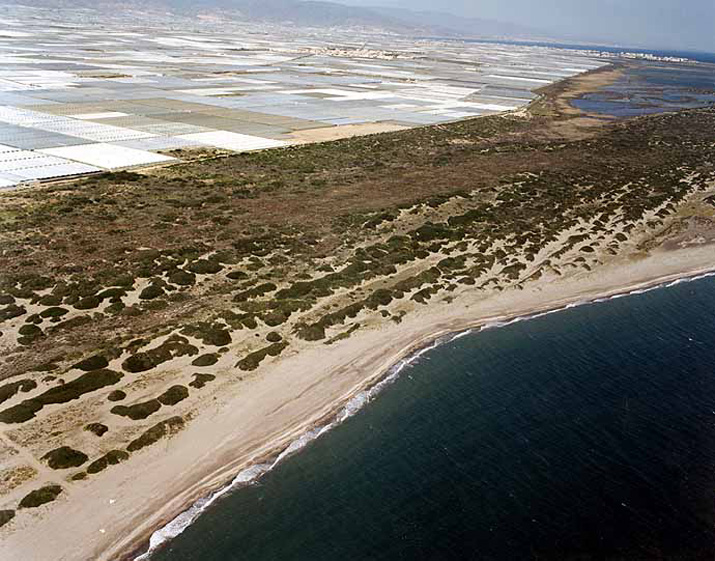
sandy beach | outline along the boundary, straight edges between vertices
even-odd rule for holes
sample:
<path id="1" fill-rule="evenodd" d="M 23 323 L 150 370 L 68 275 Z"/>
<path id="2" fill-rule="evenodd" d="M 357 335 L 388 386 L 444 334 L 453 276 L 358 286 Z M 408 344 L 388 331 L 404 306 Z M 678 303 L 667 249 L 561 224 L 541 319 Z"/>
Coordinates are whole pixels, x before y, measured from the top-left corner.
<path id="1" fill-rule="evenodd" d="M 236 394 L 211 404 L 181 432 L 161 445 L 140 453 L 96 479 L 83 482 L 53 504 L 51 510 L 15 528 L 0 541 L 0 558 L 32 561 L 57 560 L 107 560 L 130 559 L 147 547 L 149 536 L 197 500 L 226 484 L 240 471 L 277 454 L 302 433 L 334 414 L 349 398 L 384 375 L 392 365 L 442 335 L 480 325 L 637 290 L 708 272 L 714 268 L 712 245 L 673 250 L 657 250 L 645 258 L 614 261 L 594 273 L 581 272 L 561 278 L 544 278 L 526 285 L 523 290 L 510 289 L 485 296 L 465 291 L 450 303 L 435 302 L 397 325 L 363 331 L 348 340 L 328 347 L 293 350 Z"/>

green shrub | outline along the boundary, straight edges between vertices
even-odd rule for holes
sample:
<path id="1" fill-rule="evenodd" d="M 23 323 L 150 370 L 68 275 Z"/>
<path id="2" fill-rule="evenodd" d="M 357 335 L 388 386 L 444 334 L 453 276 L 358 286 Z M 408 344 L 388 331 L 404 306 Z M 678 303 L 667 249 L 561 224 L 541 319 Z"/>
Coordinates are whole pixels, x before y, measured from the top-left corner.
<path id="1" fill-rule="evenodd" d="M 187 388 L 183 386 L 179 385 L 174 385 L 168 389 L 156 399 L 163 405 L 171 406 L 175 405 L 185 399 L 189 396 L 189 392 Z"/>
<path id="2" fill-rule="evenodd" d="M 185 268 L 193 273 L 200 274 L 215 274 L 221 271 L 223 268 L 218 262 L 213 260 L 200 259 L 189 263 Z"/>
<path id="3" fill-rule="evenodd" d="M 211 353 L 205 354 L 198 357 L 192 362 L 192 365 L 198 367 L 205 367 L 215 365 L 218 361 L 218 355 Z"/>
<path id="4" fill-rule="evenodd" d="M 272 310 L 272 311 L 260 317 L 264 323 L 270 327 L 275 327 L 284 323 L 289 319 L 289 314 L 281 310 Z"/>
<path id="5" fill-rule="evenodd" d="M 179 431 L 184 427 L 184 420 L 179 416 L 175 416 L 159 423 L 155 425 L 146 431 L 139 437 L 131 442 L 127 448 L 127 452 L 134 452 L 157 442 L 164 437 L 169 437 Z"/>
<path id="6" fill-rule="evenodd" d="M 115 288 L 117 287 L 107 289 L 97 294 L 97 298 L 102 301 L 108 299 L 113 302 L 117 302 L 121 300 L 122 297 L 126 296 L 127 292 L 125 288 Z"/>
<path id="7" fill-rule="evenodd" d="M 21 326 L 19 330 L 19 334 L 23 336 L 28 337 L 35 338 L 43 334 L 42 329 L 32 324 L 26 324 Z"/>
<path id="8" fill-rule="evenodd" d="M 257 369 L 262 361 L 264 359 L 268 356 L 278 356 L 288 345 L 288 342 L 274 343 L 250 354 L 236 364 L 241 370 L 250 371 Z"/>
<path id="9" fill-rule="evenodd" d="M 33 314 L 24 319 L 26 323 L 27 323 L 39 325 L 43 322 L 43 318 L 38 314 Z"/>
<path id="10" fill-rule="evenodd" d="M 62 487 L 59 485 L 48 485 L 29 493 L 19 502 L 19 508 L 35 508 L 55 500 L 62 492 Z"/>
<path id="11" fill-rule="evenodd" d="M 80 451 L 71 448 L 67 446 L 62 446 L 47 453 L 41 458 L 47 462 L 50 468 L 58 470 L 61 469 L 66 469 L 74 467 L 78 467 L 83 464 L 88 460 L 88 456 Z"/>
<path id="12" fill-rule="evenodd" d="M 125 316 L 130 317 L 136 317 L 142 314 L 142 309 L 137 306 L 128 306 L 123 309 L 122 309 L 120 313 Z"/>
<path id="13" fill-rule="evenodd" d="M 393 299 L 391 291 L 387 289 L 378 289 L 369 297 L 365 301 L 365 306 L 373 310 L 380 306 L 386 306 L 390 304 Z"/>
<path id="14" fill-rule="evenodd" d="M 189 386 L 194 387 L 192 388 L 200 389 L 204 387 L 204 385 L 212 381 L 216 378 L 214 375 L 198 373 L 195 373 L 193 381 L 189 383 Z"/>
<path id="15" fill-rule="evenodd" d="M 153 300 L 147 301 L 142 306 L 144 310 L 156 311 L 163 310 L 168 308 L 169 304 L 166 300 L 160 299 Z"/>
<path id="16" fill-rule="evenodd" d="M 26 308 L 14 304 L 10 304 L 10 305 L 0 310 L 0 322 L 15 318 L 24 315 L 26 312 Z M 47 315 L 42 317 L 48 317 Z"/>
<path id="17" fill-rule="evenodd" d="M 43 296 L 39 299 L 38 303 L 43 306 L 49 306 L 47 307 L 55 306 L 59 306 L 62 302 L 62 298 L 51 294 Z"/>
<path id="18" fill-rule="evenodd" d="M 101 369 L 85 373 L 76 379 L 62 385 L 54 387 L 31 399 L 26 400 L 15 406 L 0 412 L 0 422 L 9 423 L 20 423 L 30 419 L 46 405 L 64 403 L 79 398 L 83 395 L 116 383 L 124 376 L 120 373 L 105 369 Z"/>
<path id="19" fill-rule="evenodd" d="M 120 401 L 126 398 L 126 393 L 123 391 L 119 390 L 115 390 L 111 392 L 110 393 L 107 399 L 112 402 Z"/>
<path id="20" fill-rule="evenodd" d="M 0 527 L 1 527 L 10 522 L 15 516 L 15 511 L 13 510 L 0 510 Z"/>
<path id="21" fill-rule="evenodd" d="M 117 415 L 127 417 L 133 420 L 138 420 L 145 419 L 157 411 L 161 408 L 161 403 L 156 399 L 152 399 L 145 402 L 138 403 L 130 406 L 118 405 L 112 408 L 110 412 Z"/>
<path id="22" fill-rule="evenodd" d="M 91 432 L 100 438 L 104 434 L 109 430 L 107 426 L 103 424 L 99 423 L 91 423 L 85 426 L 85 430 Z"/>
<path id="23" fill-rule="evenodd" d="M 90 296 L 80 300 L 74 304 L 74 307 L 79 310 L 87 310 L 96 308 L 100 305 L 101 301 L 97 296 Z"/>
<path id="24" fill-rule="evenodd" d="M 44 336 L 44 334 L 40 328 L 35 325 L 29 324 L 25 324 L 19 329 L 19 333 L 20 337 L 17 338 L 17 342 L 21 345 L 30 345 L 38 339 Z"/>
<path id="25" fill-rule="evenodd" d="M 326 335 L 325 333 L 325 329 L 322 325 L 318 324 L 307 324 L 300 326 L 297 330 L 297 336 L 306 341 L 317 341 L 325 339 Z"/>
<path id="26" fill-rule="evenodd" d="M 76 368 L 86 372 L 89 371 L 105 368 L 109 365 L 108 360 L 104 356 L 100 355 L 94 355 L 77 363 L 73 365 L 73 368 Z"/>
<path id="27" fill-rule="evenodd" d="M 253 298 L 261 297 L 262 296 L 277 289 L 277 285 L 271 282 L 267 282 L 241 292 L 236 293 L 233 299 L 235 302 L 240 303 L 245 302 Z"/>
<path id="28" fill-rule="evenodd" d="M 128 452 L 121 450 L 111 450 L 104 455 L 93 462 L 87 467 L 87 474 L 95 474 L 100 472 L 107 468 L 110 465 L 116 465 L 130 458 Z"/>
<path id="29" fill-rule="evenodd" d="M 245 272 L 238 270 L 230 272 L 226 277 L 232 280 L 242 280 L 248 278 L 248 276 Z"/>
<path id="30" fill-rule="evenodd" d="M 194 346 L 189 344 L 185 338 L 180 338 L 180 340 L 174 339 L 168 339 L 161 345 L 154 349 L 134 354 L 123 361 L 122 368 L 127 371 L 133 373 L 148 371 L 163 363 L 182 356 L 192 356 L 198 353 L 198 349 Z"/>
<path id="31" fill-rule="evenodd" d="M 15 395 L 20 391 L 24 393 L 36 389 L 37 383 L 33 380 L 27 379 L 17 381 L 0 386 L 0 403 L 2 403 Z"/>
<path id="32" fill-rule="evenodd" d="M 109 314 L 114 315 L 115 315 L 121 312 L 126 306 L 126 305 L 121 302 L 116 302 L 107 306 L 104 311 Z"/>
<path id="33" fill-rule="evenodd" d="M 159 297 L 164 295 L 165 293 L 164 289 L 159 286 L 155 284 L 152 284 L 147 287 L 140 292 L 139 298 L 143 300 L 152 300 Z"/>
<path id="34" fill-rule="evenodd" d="M 192 326 L 187 326 L 182 329 L 183 334 L 195 337 L 199 339 L 206 345 L 210 345 L 219 347 L 228 345 L 233 341 L 228 330 L 219 324 L 200 323 Z"/>
<path id="35" fill-rule="evenodd" d="M 69 312 L 66 308 L 58 307 L 50 307 L 39 313 L 42 318 L 58 318 L 64 316 Z"/>
<path id="36" fill-rule="evenodd" d="M 92 318 L 88 315 L 81 315 L 65 321 L 61 322 L 54 326 L 53 330 L 60 330 L 71 329 L 79 327 L 88 324 L 92 322 Z"/>
<path id="37" fill-rule="evenodd" d="M 196 280 L 196 276 L 189 272 L 177 269 L 168 276 L 168 281 L 174 284 L 181 286 L 189 286 L 195 284 Z"/>
<path id="38" fill-rule="evenodd" d="M 269 332 L 266 337 L 267 342 L 276 343 L 282 341 L 282 337 L 279 333 L 275 332 Z"/>

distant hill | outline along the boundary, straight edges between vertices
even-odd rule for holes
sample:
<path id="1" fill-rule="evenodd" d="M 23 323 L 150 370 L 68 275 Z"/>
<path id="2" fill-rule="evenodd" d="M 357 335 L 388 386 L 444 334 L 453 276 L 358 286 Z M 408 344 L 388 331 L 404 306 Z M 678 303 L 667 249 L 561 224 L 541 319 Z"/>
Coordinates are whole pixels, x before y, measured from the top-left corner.
<path id="1" fill-rule="evenodd" d="M 446 36 L 497 38 L 509 37 L 518 38 L 533 38 L 540 35 L 538 31 L 512 24 L 477 18 L 465 18 L 438 12 L 423 12 L 381 7 L 357 7 L 318 0 L 73 0 L 0 0 L 0 4 L 9 3 L 33 6 L 77 8 L 113 12 L 130 9 L 145 12 L 171 12 L 184 15 L 216 15 L 230 19 L 279 23 L 291 23 L 302 26 L 367 27 L 405 33 Z"/>
<path id="2" fill-rule="evenodd" d="M 537 29 L 510 23 L 480 18 L 469 18 L 441 12 L 431 11 L 413 11 L 394 8 L 370 7 L 369 10 L 375 13 L 411 26 L 445 32 L 451 34 L 457 34 L 465 37 L 484 38 L 510 37 L 515 38 L 534 38 L 548 34 Z"/>

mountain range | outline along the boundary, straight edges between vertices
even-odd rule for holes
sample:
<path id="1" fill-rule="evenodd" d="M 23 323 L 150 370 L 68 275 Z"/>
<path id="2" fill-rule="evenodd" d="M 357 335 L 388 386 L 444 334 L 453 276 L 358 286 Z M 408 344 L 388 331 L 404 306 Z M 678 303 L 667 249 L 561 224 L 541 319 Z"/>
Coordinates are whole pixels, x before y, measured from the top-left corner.
<path id="1" fill-rule="evenodd" d="M 301 26 L 350 27 L 365 27 L 389 31 L 434 36 L 477 38 L 509 38 L 530 39 L 545 37 L 545 33 L 527 27 L 486 19 L 461 17 L 436 11 L 419 11 L 382 7 L 358 7 L 320 0 L 0 0 L 0 3 L 13 3 L 33 6 L 77 8 L 104 11 L 128 10 L 146 12 L 176 13 L 187 16 L 210 15 L 236 20 L 278 23 L 290 23 Z"/>

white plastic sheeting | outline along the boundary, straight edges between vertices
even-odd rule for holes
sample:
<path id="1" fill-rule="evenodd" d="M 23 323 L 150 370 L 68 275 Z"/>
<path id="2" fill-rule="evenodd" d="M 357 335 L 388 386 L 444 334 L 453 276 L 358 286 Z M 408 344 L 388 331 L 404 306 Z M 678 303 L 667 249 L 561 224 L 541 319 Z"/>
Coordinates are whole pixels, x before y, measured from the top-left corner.
<path id="1" fill-rule="evenodd" d="M 223 131 L 215 131 L 211 132 L 207 132 L 183 135 L 180 138 L 199 142 L 211 146 L 239 152 L 285 146 L 287 143 L 283 141 L 229 132 Z"/>
<path id="2" fill-rule="evenodd" d="M 47 154 L 60 157 L 105 169 L 118 169 L 174 161 L 174 158 L 142 150 L 103 143 L 91 144 L 53 148 L 39 151 Z"/>

